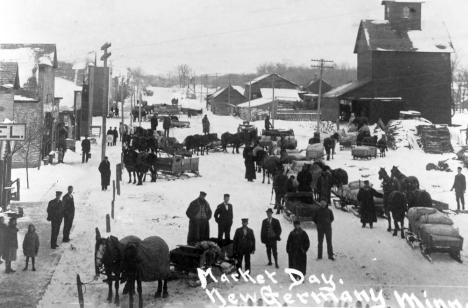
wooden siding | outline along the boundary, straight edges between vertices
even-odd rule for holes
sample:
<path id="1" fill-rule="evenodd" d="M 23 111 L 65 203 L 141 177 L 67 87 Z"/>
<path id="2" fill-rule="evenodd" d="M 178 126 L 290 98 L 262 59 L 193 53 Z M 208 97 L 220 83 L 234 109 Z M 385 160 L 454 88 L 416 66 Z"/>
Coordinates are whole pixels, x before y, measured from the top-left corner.
<path id="1" fill-rule="evenodd" d="M 385 2 L 385 20 L 389 20 L 392 30 L 398 30 L 402 31 L 409 30 L 421 30 L 421 11 L 422 7 L 421 3 L 407 3 L 389 2 Z M 414 10 L 414 14 L 411 13 L 411 18 L 403 18 L 403 7 L 408 7 Z M 389 9 L 389 13 L 387 16 L 387 9 Z"/>
<path id="2" fill-rule="evenodd" d="M 4 121 L 6 119 L 13 120 L 13 116 L 14 96 L 14 92 L 16 92 L 12 89 L 0 89 L 0 123 Z"/>
<path id="3" fill-rule="evenodd" d="M 271 75 L 267 77 L 252 84 L 251 99 L 254 99 L 254 97 L 258 98 L 262 97 L 260 89 L 263 88 L 272 88 L 273 83 L 273 76 L 275 75 Z M 275 78 L 274 87 L 280 89 L 296 89 L 299 87 L 298 86 L 291 82 L 282 78 L 275 76 Z M 245 87 L 244 96 L 248 98 L 249 94 L 249 89 L 250 85 L 246 83 Z"/>

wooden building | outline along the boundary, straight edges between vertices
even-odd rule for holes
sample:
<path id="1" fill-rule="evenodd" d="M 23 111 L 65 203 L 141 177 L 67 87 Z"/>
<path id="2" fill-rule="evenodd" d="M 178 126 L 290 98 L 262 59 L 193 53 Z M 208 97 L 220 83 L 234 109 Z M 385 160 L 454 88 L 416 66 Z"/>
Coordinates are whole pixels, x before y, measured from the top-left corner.
<path id="1" fill-rule="evenodd" d="M 250 82 L 246 83 L 245 86 L 244 96 L 248 99 L 250 94 L 251 100 L 263 97 L 262 96 L 260 88 L 290 89 L 297 89 L 300 87 L 293 82 L 288 80 L 281 76 L 277 74 L 265 74 L 258 77 Z"/>
<path id="2" fill-rule="evenodd" d="M 354 50 L 357 55 L 357 68 L 358 80 L 332 90 L 324 94 L 322 119 L 335 121 L 340 116 L 344 106 L 349 106 L 356 116 L 367 116 L 373 124 L 381 117 L 384 121 L 397 117 L 400 110 L 413 110 L 420 111 L 423 117 L 437 124 L 450 124 L 452 104 L 451 93 L 451 66 L 450 55 L 454 50 L 449 34 L 443 22 L 422 21 L 422 5 L 425 1 L 384 0 L 381 4 L 385 6 L 385 20 L 361 20 Z"/>
<path id="3" fill-rule="evenodd" d="M 235 106 L 239 105 L 247 100 L 239 89 L 238 87 L 232 86 L 224 87 L 220 89 L 211 95 L 209 101 L 213 114 L 220 115 L 229 115 L 235 113 Z"/>
<path id="4" fill-rule="evenodd" d="M 311 81 L 308 85 L 303 88 L 309 93 L 319 95 L 320 79 L 315 78 L 315 79 Z M 333 89 L 333 86 L 329 83 L 326 80 L 322 79 L 322 94 L 326 93 Z"/>
<path id="5" fill-rule="evenodd" d="M 20 89 L 18 66 L 18 62 L 0 62 L 0 123 L 7 119 L 11 121 L 13 120 L 13 116 L 14 96 L 17 90 Z"/>

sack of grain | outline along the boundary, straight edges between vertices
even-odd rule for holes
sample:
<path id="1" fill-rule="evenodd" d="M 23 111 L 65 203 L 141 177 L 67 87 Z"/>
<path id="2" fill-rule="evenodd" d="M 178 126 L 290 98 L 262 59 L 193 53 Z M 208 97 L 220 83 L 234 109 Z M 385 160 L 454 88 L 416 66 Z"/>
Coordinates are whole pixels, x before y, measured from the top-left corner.
<path id="1" fill-rule="evenodd" d="M 421 216 L 418 221 L 422 224 L 436 224 L 449 225 L 453 225 L 453 221 L 450 218 L 438 211 L 434 213 L 430 214 Z"/>
<path id="2" fill-rule="evenodd" d="M 409 209 L 408 214 L 408 220 L 411 222 L 415 222 L 419 221 L 420 217 L 424 215 L 428 215 L 437 212 L 437 210 L 433 208 L 421 207 L 413 207 Z"/>
<path id="3" fill-rule="evenodd" d="M 419 229 L 419 238 L 420 236 L 423 240 L 423 237 L 429 235 L 427 234 L 440 235 L 457 237 L 459 236 L 459 232 L 458 228 L 454 228 L 452 225 L 436 224 L 422 224 Z"/>

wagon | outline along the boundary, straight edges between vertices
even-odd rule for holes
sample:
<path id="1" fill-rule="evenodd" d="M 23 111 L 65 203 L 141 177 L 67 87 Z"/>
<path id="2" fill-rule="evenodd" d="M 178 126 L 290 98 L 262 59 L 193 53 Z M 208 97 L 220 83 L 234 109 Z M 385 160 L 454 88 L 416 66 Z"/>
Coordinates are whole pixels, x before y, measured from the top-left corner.
<path id="1" fill-rule="evenodd" d="M 346 148 L 350 148 L 353 149 L 356 145 L 356 136 L 354 135 L 348 135 L 350 136 L 342 137 L 339 140 L 339 144 L 340 150 L 342 150 Z"/>
<path id="2" fill-rule="evenodd" d="M 320 204 L 313 200 L 313 192 L 298 192 L 296 193 L 287 193 L 285 196 L 285 208 L 283 212 L 285 219 L 292 223 L 296 220 L 303 221 L 312 221 L 313 215 L 320 208 Z"/>
<path id="3" fill-rule="evenodd" d="M 264 128 L 262 131 L 262 135 L 265 136 L 270 136 L 275 137 L 280 136 L 278 137 L 294 136 L 294 130 L 290 129 L 288 130 L 282 129 L 278 129 L 264 130 Z"/>
<path id="4" fill-rule="evenodd" d="M 415 249 L 419 246 L 422 255 L 432 264 L 433 262 L 431 257 L 431 253 L 447 253 L 455 260 L 460 263 L 463 263 L 460 256 L 460 252 L 463 248 L 464 238 L 458 234 L 458 230 L 454 229 L 452 225 L 436 224 L 423 224 L 408 218 L 409 222 L 409 228 L 405 233 L 405 237 L 406 241 L 411 248 Z M 453 233 L 440 232 L 444 230 L 444 229 L 453 230 Z M 413 208 L 416 209 L 425 209 L 423 208 Z M 438 231 L 429 231 L 434 229 Z"/>
<path id="5" fill-rule="evenodd" d="M 246 124 L 239 124 L 238 128 L 238 132 L 246 132 L 250 134 L 251 131 L 255 131 L 255 137 L 259 136 L 258 135 L 258 130 L 255 126 L 248 124 L 248 122 L 244 123 Z"/>
<path id="6" fill-rule="evenodd" d="M 179 177 L 186 172 L 190 172 L 195 174 L 199 176 L 199 157 L 193 158 L 184 158 L 180 156 L 175 156 L 173 157 L 158 158 L 156 165 L 156 169 L 161 172 L 166 173 Z"/>
<path id="7" fill-rule="evenodd" d="M 377 158 L 377 148 L 373 146 L 357 146 L 352 149 L 352 153 L 353 159 L 360 158 L 362 158 L 371 159 L 372 157 Z"/>

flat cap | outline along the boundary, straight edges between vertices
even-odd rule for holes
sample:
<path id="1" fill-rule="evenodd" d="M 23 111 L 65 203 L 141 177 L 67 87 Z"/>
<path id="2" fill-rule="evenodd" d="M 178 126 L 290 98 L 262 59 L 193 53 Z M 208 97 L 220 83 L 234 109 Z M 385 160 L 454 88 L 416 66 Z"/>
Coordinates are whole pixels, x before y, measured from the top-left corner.
<path id="1" fill-rule="evenodd" d="M 224 194 L 224 197 L 230 197 L 230 195 L 228 194 Z"/>
<path id="2" fill-rule="evenodd" d="M 248 218 L 244 218 L 240 220 L 242 220 L 242 222 L 248 222 Z"/>
<path id="3" fill-rule="evenodd" d="M 271 208 L 267 208 L 269 209 L 265 212 L 269 213 L 273 213 L 273 210 Z"/>
<path id="4" fill-rule="evenodd" d="M 206 196 L 207 194 L 205 192 L 201 191 L 200 190 L 200 195 Z"/>
<path id="5" fill-rule="evenodd" d="M 61 195 L 62 193 L 62 191 L 56 191 L 56 195 Z"/>

